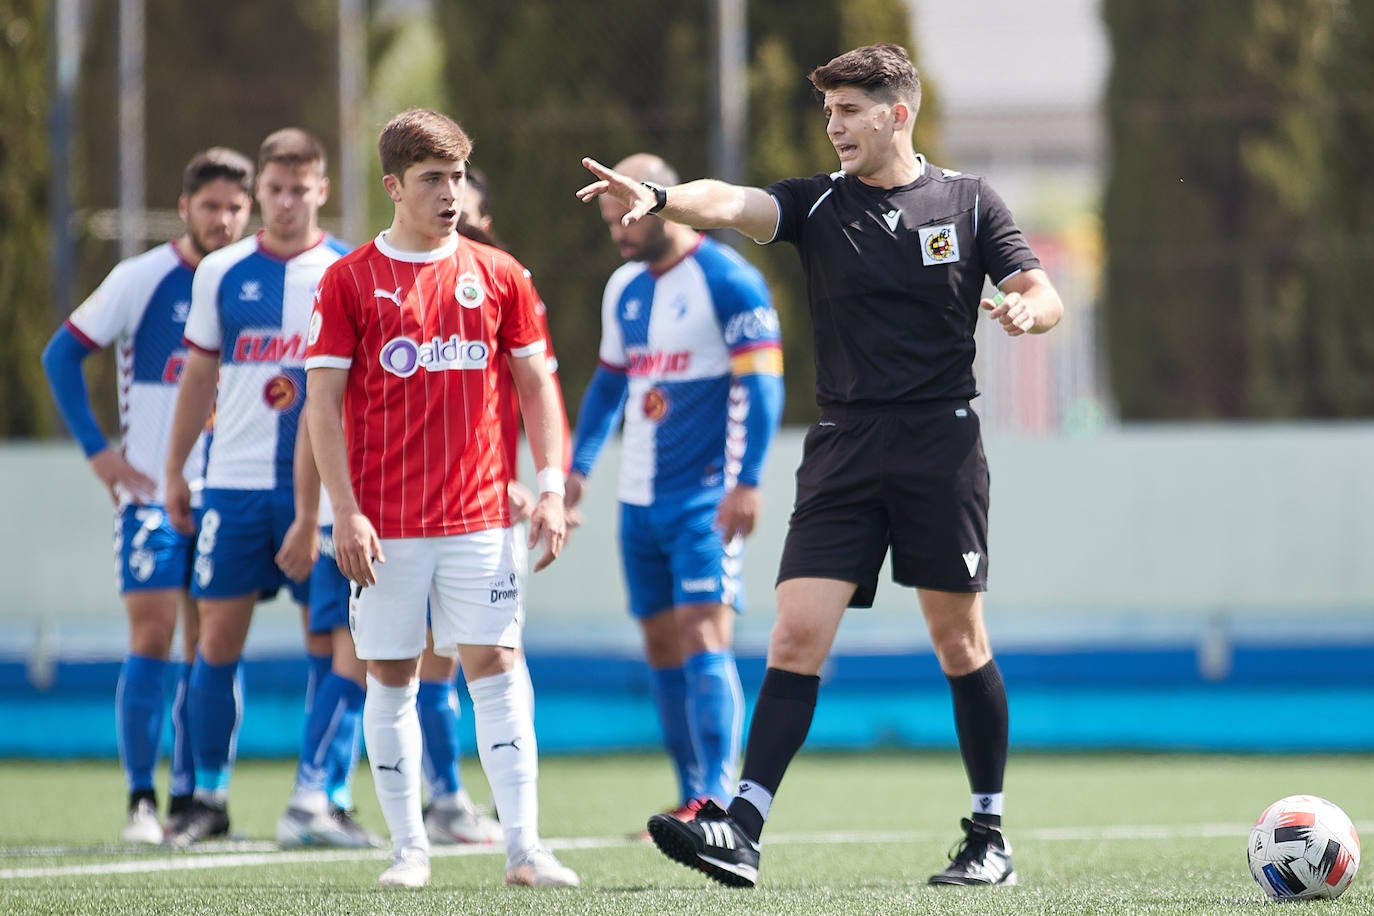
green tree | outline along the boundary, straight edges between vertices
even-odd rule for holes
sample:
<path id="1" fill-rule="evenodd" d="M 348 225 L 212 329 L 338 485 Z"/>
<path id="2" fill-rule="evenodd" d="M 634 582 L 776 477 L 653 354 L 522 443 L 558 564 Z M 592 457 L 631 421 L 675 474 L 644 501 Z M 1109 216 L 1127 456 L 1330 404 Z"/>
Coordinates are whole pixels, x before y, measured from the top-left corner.
<path id="1" fill-rule="evenodd" d="M 329 152 L 331 169 L 338 166 L 337 0 L 308 0 L 269 7 L 257 4 L 191 4 L 170 0 L 146 0 L 145 77 L 146 206 L 153 211 L 174 212 L 184 165 L 197 150 L 216 145 L 234 147 L 255 160 L 259 143 L 269 132 L 295 125 L 316 134 Z M 117 59 L 118 3 L 114 0 L 90 0 L 78 98 L 72 186 L 77 215 L 78 264 L 75 291 L 78 301 L 93 290 L 119 259 L 119 243 L 99 230 L 94 217 L 118 205 L 118 96 Z M 114 354 L 108 349 L 85 361 L 93 406 L 105 430 L 115 429 Z M 175 224 L 142 241 L 148 248 L 172 235 Z M 338 204 L 334 199 L 322 211 L 326 222 L 337 220 Z"/>
<path id="2" fill-rule="evenodd" d="M 579 162 L 585 154 L 609 163 L 638 150 L 654 151 L 673 162 L 685 179 L 708 175 L 711 4 L 704 0 L 661 6 L 629 0 L 607 0 L 591 18 L 577 5 L 548 0 L 470 0 L 461 4 L 448 0 L 438 5 L 439 27 L 447 42 L 447 78 L 454 114 L 475 139 L 473 162 L 488 172 L 494 185 L 493 210 L 498 232 L 531 271 L 547 303 L 565 394 L 574 412 L 597 359 L 601 287 L 619 262 L 595 208 L 578 203 L 573 192 L 591 179 Z M 781 2 L 777 0 L 751 0 L 749 7 L 749 110 L 747 181 L 760 183 L 833 169 L 836 160 L 820 123 L 819 104 L 804 76 L 811 69 L 856 44 L 882 40 L 911 45 L 901 0 Z M 795 254 L 743 244 L 739 247 L 769 278 L 784 328 L 789 422 L 799 422 L 815 414 L 809 327 Z"/>
<path id="3" fill-rule="evenodd" d="M 1249 0 L 1200 4 L 1171 0 L 1107 0 L 1102 7 L 1115 52 L 1106 99 L 1112 156 L 1104 206 L 1107 249 L 1105 284 L 1106 351 L 1122 418 L 1129 419 L 1299 416 L 1310 407 L 1314 354 L 1312 342 L 1320 316 L 1311 282 L 1323 173 L 1321 135 L 1322 62 L 1331 37 L 1332 5 L 1328 0 Z"/>
<path id="4" fill-rule="evenodd" d="M 1370 150 L 1374 148 L 1374 0 L 1351 0 L 1338 6 L 1330 56 L 1326 66 L 1321 108 L 1326 114 L 1322 143 L 1322 196 L 1323 232 L 1311 242 L 1318 247 L 1313 279 L 1319 316 L 1312 324 L 1311 354 L 1313 373 L 1309 412 L 1318 416 L 1374 416 L 1374 325 L 1365 319 L 1371 277 L 1374 273 L 1374 183 L 1370 179 Z"/>
<path id="5" fill-rule="evenodd" d="M 0 122 L 6 126 L 0 133 L 0 428 L 0 438 L 27 437 L 46 433 L 52 428 L 53 412 L 38 357 L 51 330 L 48 221 L 48 195 L 50 172 L 46 125 L 49 102 L 47 79 L 47 30 L 50 11 L 48 0 L 12 0 L 0 7 Z"/>

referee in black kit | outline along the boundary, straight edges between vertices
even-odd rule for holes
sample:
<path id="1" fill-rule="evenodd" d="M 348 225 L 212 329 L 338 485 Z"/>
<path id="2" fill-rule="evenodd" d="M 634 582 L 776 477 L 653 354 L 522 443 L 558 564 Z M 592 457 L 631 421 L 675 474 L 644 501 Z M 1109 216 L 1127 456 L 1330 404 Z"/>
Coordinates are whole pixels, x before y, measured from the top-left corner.
<path id="1" fill-rule="evenodd" d="M 727 885 L 749 887 L 757 882 L 761 830 L 785 770 L 805 740 L 816 707 L 819 675 L 846 607 L 871 607 L 881 565 L 890 546 L 894 580 L 915 587 L 934 649 L 950 684 L 960 749 L 972 792 L 972 812 L 949 866 L 929 879 L 933 884 L 1008 885 L 1016 883 L 1010 846 L 1001 829 L 1008 728 L 1006 693 L 984 626 L 981 596 L 987 577 L 988 472 L 972 398 L 977 394 L 972 368 L 980 307 L 1011 336 L 1049 331 L 1061 319 L 1063 304 L 1001 198 L 984 180 L 933 166 L 913 150 L 912 132 L 921 97 L 919 77 L 903 47 L 886 44 L 853 49 L 811 72 L 810 81 L 822 96 L 828 131 L 841 171 L 752 189 L 705 178 L 667 188 L 630 179 L 588 158 L 582 162 L 598 179 L 577 192 L 584 202 L 607 193 L 629 206 L 626 225 L 651 214 L 700 229 L 730 227 L 762 243 L 790 241 L 800 253 L 812 318 L 820 419 L 808 433 L 776 589 L 777 616 L 744 757 L 742 780 L 728 811 L 708 801 L 690 823 L 655 815 L 648 827 L 662 853 Z M 979 300 L 986 275 L 1000 288 L 996 298 Z"/>

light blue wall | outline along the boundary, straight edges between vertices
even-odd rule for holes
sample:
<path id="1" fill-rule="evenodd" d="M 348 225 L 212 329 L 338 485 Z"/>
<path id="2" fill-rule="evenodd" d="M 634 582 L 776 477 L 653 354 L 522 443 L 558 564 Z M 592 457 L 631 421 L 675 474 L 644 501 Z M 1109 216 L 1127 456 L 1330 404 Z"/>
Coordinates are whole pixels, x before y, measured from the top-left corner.
<path id="1" fill-rule="evenodd" d="M 1079 439 L 991 439 L 985 444 L 992 470 L 991 585 L 986 604 L 993 637 L 1002 646 L 1199 641 L 1220 638 L 1325 641 L 1374 640 L 1374 564 L 1368 560 L 1374 541 L 1374 423 L 1209 426 L 1150 426 Z M 123 653 L 123 611 L 113 591 L 111 508 L 74 445 L 62 443 L 0 445 L 0 491 L 6 512 L 0 535 L 0 654 L 29 654 L 40 639 L 45 653 L 115 655 Z M 528 583 L 530 649 L 594 647 L 633 651 L 638 636 L 626 616 L 616 548 L 614 495 L 619 444 L 611 443 L 595 472 L 584 508 L 585 521 L 560 560 Z M 792 474 L 800 455 L 801 431 L 786 431 L 770 456 L 765 479 L 765 516 L 748 547 L 745 573 L 751 609 L 741 622 L 742 649 L 762 647 L 771 617 L 772 582 L 792 500 Z M 852 612 L 841 630 L 840 649 L 911 649 L 926 644 L 911 592 L 885 583 L 873 610 Z M 249 652 L 299 646 L 299 622 L 291 606 L 276 601 L 260 609 Z"/>

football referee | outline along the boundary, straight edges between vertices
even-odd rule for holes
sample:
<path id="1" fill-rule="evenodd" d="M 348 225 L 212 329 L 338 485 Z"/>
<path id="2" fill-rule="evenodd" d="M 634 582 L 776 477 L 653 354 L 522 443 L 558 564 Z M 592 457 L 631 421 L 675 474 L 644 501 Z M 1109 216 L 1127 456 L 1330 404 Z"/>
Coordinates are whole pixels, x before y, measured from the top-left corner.
<path id="1" fill-rule="evenodd" d="M 972 796 L 972 812 L 949 866 L 930 878 L 933 884 L 1008 885 L 1015 883 L 1010 844 L 1002 833 L 1003 783 L 1009 731 L 1006 692 L 985 631 L 981 596 L 987 581 L 988 472 L 975 411 L 974 336 L 980 308 L 1010 336 L 1049 331 L 1062 317 L 1062 302 L 1001 198 L 983 179 L 934 166 L 913 150 L 912 133 L 921 98 L 919 77 L 903 47 L 885 44 L 852 49 L 809 74 L 823 101 L 828 136 L 839 158 L 840 170 L 754 189 L 705 178 L 666 188 L 632 179 L 587 158 L 582 162 L 598 179 L 577 192 L 584 203 L 606 193 L 627 205 L 626 226 L 650 214 L 701 229 L 730 227 L 761 243 L 790 242 L 800 252 L 812 320 L 820 418 L 808 433 L 776 589 L 777 614 L 736 795 L 726 810 L 708 802 L 689 823 L 656 815 L 648 830 L 664 854 L 727 885 L 749 887 L 758 881 L 759 837 L 785 770 L 804 742 L 815 710 L 821 669 L 846 607 L 871 607 L 880 568 L 890 548 L 894 581 L 915 588 L 936 655 L 950 685 L 957 733 Z M 1001 290 L 993 300 L 980 298 L 986 276 Z"/>

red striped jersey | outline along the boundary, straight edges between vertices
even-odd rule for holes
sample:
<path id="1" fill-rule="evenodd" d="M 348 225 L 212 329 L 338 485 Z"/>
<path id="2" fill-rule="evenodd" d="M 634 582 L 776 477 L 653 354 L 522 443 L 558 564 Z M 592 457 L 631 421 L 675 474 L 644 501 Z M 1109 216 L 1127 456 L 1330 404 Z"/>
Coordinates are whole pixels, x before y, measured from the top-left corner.
<path id="1" fill-rule="evenodd" d="M 504 440 L 498 384 L 507 355 L 524 358 L 547 349 L 536 313 L 539 298 L 524 268 L 506 252 L 456 235 L 442 248 L 424 252 L 401 251 L 388 244 L 383 234 L 330 267 L 321 280 L 309 329 L 306 368 L 348 368 L 343 413 L 351 477 L 357 503 L 383 538 L 427 537 L 466 533 L 510 524 L 506 486 L 513 473 Z"/>
<path id="2" fill-rule="evenodd" d="M 507 452 L 507 459 L 513 478 L 516 477 L 522 417 L 519 398 L 510 371 L 500 373 L 498 380 L 498 395 L 502 402 L 502 426 Z M 563 447 L 560 467 L 566 473 L 570 470 L 572 457 L 571 436 L 561 386 L 556 386 L 556 390 Z M 545 357 L 550 373 L 557 379 L 558 364 L 548 325 L 547 311 L 541 300 L 536 306 L 537 318 L 542 336 L 546 344 Z"/>

